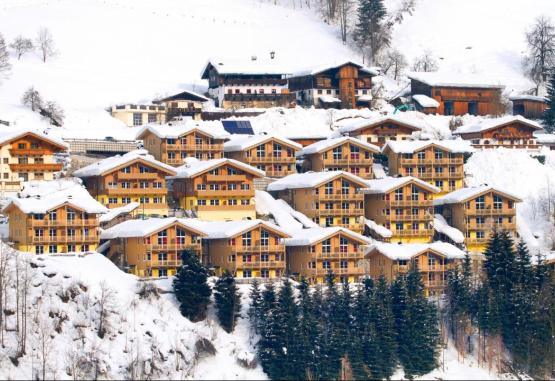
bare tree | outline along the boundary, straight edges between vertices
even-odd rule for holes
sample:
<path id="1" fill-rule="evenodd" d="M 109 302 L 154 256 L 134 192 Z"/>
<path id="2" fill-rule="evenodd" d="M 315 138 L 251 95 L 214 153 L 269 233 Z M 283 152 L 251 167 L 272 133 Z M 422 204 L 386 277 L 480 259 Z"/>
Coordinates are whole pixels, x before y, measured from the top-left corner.
<path id="1" fill-rule="evenodd" d="M 394 49 L 388 51 L 383 58 L 380 66 L 384 74 L 391 74 L 396 81 L 401 74 L 401 72 L 409 65 L 405 57 L 399 50 Z"/>
<path id="2" fill-rule="evenodd" d="M 65 115 L 63 109 L 55 102 L 51 101 L 47 101 L 44 105 L 41 110 L 42 115 L 50 120 L 50 123 L 56 126 L 62 126 Z"/>
<path id="3" fill-rule="evenodd" d="M 536 20 L 534 25 L 526 33 L 526 40 L 528 47 L 528 53 L 524 60 L 524 66 L 528 76 L 536 83 L 536 95 L 538 92 L 539 86 L 546 81 L 549 70 L 555 65 L 555 27 L 550 19 L 546 16 L 539 16 Z"/>
<path id="4" fill-rule="evenodd" d="M 7 50 L 6 43 L 1 33 L 0 36 L 0 76 L 4 76 L 8 74 L 11 69 L 11 65 L 9 61 L 9 54 Z"/>
<path id="5" fill-rule="evenodd" d="M 21 102 L 24 105 L 31 108 L 32 111 L 37 111 L 41 109 L 42 107 L 43 102 L 41 97 L 38 91 L 33 88 L 35 87 L 29 87 L 31 88 L 27 89 L 23 95 Z"/>
<path id="6" fill-rule="evenodd" d="M 10 45 L 11 48 L 14 49 L 17 55 L 18 60 L 25 54 L 33 50 L 34 46 L 32 40 L 28 38 L 25 38 L 19 34 Z"/>
<path id="7" fill-rule="evenodd" d="M 340 26 L 342 41 L 345 44 L 347 41 L 348 27 L 348 23 L 353 6 L 353 0 L 338 0 L 338 14 L 340 22 Z"/>
<path id="8" fill-rule="evenodd" d="M 103 338 L 109 328 L 109 318 L 110 314 L 114 311 L 115 307 L 115 294 L 114 290 L 109 287 L 105 281 L 100 282 L 100 296 L 98 302 L 98 324 L 97 333 L 100 338 Z"/>
<path id="9" fill-rule="evenodd" d="M 433 55 L 431 51 L 425 51 L 423 55 L 415 59 L 412 68 L 413 71 L 420 72 L 433 72 L 438 70 L 439 66 L 437 61 Z"/>
<path id="10" fill-rule="evenodd" d="M 47 58 L 54 56 L 56 52 L 52 35 L 50 30 L 42 26 L 39 30 L 36 42 L 38 51 L 40 51 L 43 62 L 46 62 Z"/>
<path id="11" fill-rule="evenodd" d="M 42 376 L 42 380 L 46 380 L 46 374 L 49 369 L 48 365 L 49 363 L 50 354 L 52 347 L 52 340 L 51 333 L 53 330 L 45 320 L 39 320 L 36 332 L 37 336 L 38 353 L 41 369 Z"/>

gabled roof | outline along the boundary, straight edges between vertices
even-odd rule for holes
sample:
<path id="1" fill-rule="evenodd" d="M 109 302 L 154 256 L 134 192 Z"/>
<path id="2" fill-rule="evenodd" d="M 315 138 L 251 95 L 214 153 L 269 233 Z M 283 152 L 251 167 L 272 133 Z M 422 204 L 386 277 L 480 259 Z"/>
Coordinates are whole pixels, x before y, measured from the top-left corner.
<path id="1" fill-rule="evenodd" d="M 301 246 L 312 245 L 337 234 L 344 234 L 364 244 L 370 244 L 372 241 L 368 238 L 364 236 L 342 227 L 313 227 L 315 228 L 303 229 L 298 231 L 293 234 L 292 238 L 285 239 L 285 246 Z"/>
<path id="2" fill-rule="evenodd" d="M 37 213 L 42 214 L 64 205 L 69 205 L 75 209 L 89 213 L 105 213 L 109 210 L 94 199 L 82 185 L 80 179 L 71 178 L 48 181 L 32 181 L 25 183 L 23 190 L 19 193 L 17 198 L 12 198 L 4 209 L 6 211 L 13 207 L 17 207 L 23 212 L 27 214 L 32 213 Z"/>
<path id="3" fill-rule="evenodd" d="M 441 104 L 436 100 L 428 96 L 421 94 L 414 94 L 416 95 L 412 95 L 412 99 L 420 105 L 421 107 L 426 108 L 438 108 Z"/>
<path id="4" fill-rule="evenodd" d="M 288 146 L 299 150 L 302 149 L 302 145 L 286 138 L 281 137 L 274 135 L 244 135 L 231 135 L 228 140 L 224 145 L 224 151 L 227 152 L 243 151 L 265 143 L 271 140 L 276 140 L 281 143 Z"/>
<path id="5" fill-rule="evenodd" d="M 330 70 L 336 69 L 343 66 L 350 64 L 355 66 L 362 71 L 374 76 L 379 75 L 379 70 L 375 67 L 367 67 L 361 64 L 351 60 L 345 60 L 343 61 L 339 61 L 316 67 L 313 67 L 298 71 L 293 73 L 292 77 L 296 77 L 310 75 L 314 75 Z"/>
<path id="6" fill-rule="evenodd" d="M 196 219 L 195 220 L 191 220 L 194 226 L 206 233 L 205 239 L 220 239 L 231 238 L 260 226 L 264 227 L 277 233 L 284 237 L 289 237 L 291 236 L 278 226 L 272 223 L 258 219 L 252 220 L 222 221 L 204 221 Z"/>
<path id="7" fill-rule="evenodd" d="M 201 230 L 194 224 L 194 220 L 190 219 L 181 219 L 172 217 L 170 218 L 156 218 L 127 220 L 108 229 L 102 232 L 100 236 L 101 239 L 127 238 L 138 237 L 144 237 L 165 229 L 175 224 L 179 225 L 187 229 L 192 231 L 200 236 L 206 236 L 205 232 Z"/>
<path id="8" fill-rule="evenodd" d="M 65 150 L 69 148 L 69 145 L 62 141 L 58 139 L 49 136 L 39 131 L 27 128 L 18 128 L 8 127 L 0 129 L 0 147 L 12 141 L 27 135 L 31 135 L 39 139 L 47 142 L 58 147 L 62 150 Z"/>
<path id="9" fill-rule="evenodd" d="M 132 212 L 140 207 L 140 203 L 136 202 L 132 202 L 123 206 L 109 209 L 108 212 L 100 216 L 99 221 L 100 223 L 104 223 L 109 222 L 121 215 L 127 214 Z"/>
<path id="10" fill-rule="evenodd" d="M 201 73 L 201 79 L 207 79 L 210 68 L 214 68 L 219 74 L 258 75 L 283 75 L 290 74 L 290 71 L 283 66 L 277 59 L 257 58 L 254 60 L 249 57 L 245 59 L 234 59 L 212 58 L 209 59 Z"/>
<path id="11" fill-rule="evenodd" d="M 188 90 L 185 90 L 181 92 L 170 96 L 153 101 L 153 103 L 158 103 L 170 101 L 175 100 L 188 100 L 204 102 L 209 101 L 209 99 L 202 95 L 192 91 Z"/>
<path id="12" fill-rule="evenodd" d="M 388 141 L 381 151 L 384 152 L 390 151 L 396 153 L 413 153 L 419 151 L 428 147 L 433 146 L 451 153 L 467 153 L 474 152 L 475 150 L 469 141 L 461 139 L 454 140 L 417 140 L 411 141 L 407 140 L 401 141 Z"/>
<path id="13" fill-rule="evenodd" d="M 460 203 L 465 202 L 480 196 L 491 191 L 492 192 L 497 193 L 503 196 L 511 199 L 517 202 L 523 201 L 517 196 L 508 192 L 501 190 L 492 186 L 483 185 L 481 186 L 464 188 L 456 190 L 434 200 L 434 205 L 440 205 Z"/>
<path id="14" fill-rule="evenodd" d="M 478 88 L 483 89 L 487 88 L 498 89 L 503 89 L 505 85 L 502 85 L 493 79 L 473 74 L 466 74 L 442 72 L 413 72 L 408 74 L 408 78 L 425 84 L 432 87 L 444 87 L 467 88 Z"/>
<path id="15" fill-rule="evenodd" d="M 136 162 L 140 162 L 146 165 L 151 166 L 170 175 L 175 175 L 176 171 L 175 168 L 154 159 L 153 156 L 147 154 L 147 150 L 135 150 L 122 155 L 118 155 L 104 159 L 75 171 L 72 175 L 83 178 L 95 176 L 100 176 L 130 165 Z"/>
<path id="16" fill-rule="evenodd" d="M 516 122 L 521 123 L 535 130 L 540 130 L 542 129 L 541 125 L 534 121 L 527 119 L 520 115 L 508 115 L 499 118 L 489 119 L 484 119 L 477 123 L 473 124 L 464 125 L 456 129 L 452 134 L 463 134 L 470 133 L 483 132 L 499 128 Z"/>
<path id="17" fill-rule="evenodd" d="M 424 181 L 414 177 L 410 176 L 403 177 L 388 177 L 381 179 L 365 180 L 368 188 L 362 190 L 366 194 L 379 194 L 388 193 L 392 191 L 408 184 L 413 183 L 433 193 L 439 193 L 440 189 Z"/>
<path id="18" fill-rule="evenodd" d="M 267 191 L 279 191 L 289 189 L 314 188 L 333 180 L 339 177 L 343 177 L 363 187 L 368 186 L 363 179 L 350 173 L 343 171 L 323 171 L 321 172 L 314 172 L 298 173 L 289 175 L 269 184 L 268 183 Z"/>
<path id="19" fill-rule="evenodd" d="M 543 96 L 539 96 L 524 94 L 514 94 L 516 95 L 511 95 L 507 98 L 512 101 L 525 100 L 537 102 L 547 103 L 548 102 L 548 98 Z"/>
<path id="20" fill-rule="evenodd" d="M 173 125 L 165 124 L 164 125 L 150 124 L 145 126 L 140 129 L 137 135 L 136 139 L 143 139 L 145 135 L 149 132 L 162 139 L 169 138 L 177 139 L 189 133 L 197 131 L 205 135 L 215 139 L 225 139 L 229 134 L 224 129 L 220 121 L 197 121 L 189 120 L 183 124 L 171 124 Z"/>
<path id="21" fill-rule="evenodd" d="M 362 129 L 369 128 L 374 126 L 385 122 L 394 123 L 415 131 L 419 131 L 423 129 L 424 125 L 413 120 L 408 120 L 408 119 L 393 115 L 389 115 L 371 119 L 362 119 L 354 121 L 352 123 L 342 126 L 337 130 L 341 133 L 347 133 Z"/>
<path id="22" fill-rule="evenodd" d="M 461 259 L 465 257 L 465 252 L 455 246 L 444 242 L 438 241 L 427 244 L 400 244 L 376 242 L 371 245 L 366 252 L 367 256 L 377 253 L 380 253 L 393 260 L 409 260 L 426 252 L 431 251 L 439 255 L 449 259 Z"/>
<path id="23" fill-rule="evenodd" d="M 325 139 L 312 144 L 305 147 L 298 153 L 299 156 L 312 154 L 316 153 L 320 153 L 345 143 L 349 143 L 366 149 L 376 153 L 380 153 L 380 148 L 374 145 L 353 137 L 344 136 L 342 137 Z"/>
<path id="24" fill-rule="evenodd" d="M 168 178 L 174 179 L 185 178 L 191 178 L 226 164 L 233 166 L 259 177 L 265 177 L 265 172 L 246 164 L 233 159 L 225 158 L 220 159 L 215 159 L 202 161 L 194 160 L 176 168 L 177 174 Z"/>

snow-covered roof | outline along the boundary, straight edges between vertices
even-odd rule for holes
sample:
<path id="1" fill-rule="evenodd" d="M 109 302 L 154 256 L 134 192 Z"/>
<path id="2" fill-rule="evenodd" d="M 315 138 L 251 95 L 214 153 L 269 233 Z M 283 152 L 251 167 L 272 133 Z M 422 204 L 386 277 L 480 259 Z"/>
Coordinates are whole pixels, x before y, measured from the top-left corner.
<path id="1" fill-rule="evenodd" d="M 460 139 L 448 140 L 417 140 L 411 141 L 407 140 L 399 141 L 388 141 L 381 151 L 386 153 L 386 150 L 390 150 L 395 153 L 414 153 L 432 145 L 451 153 L 469 153 L 475 151 L 470 142 L 459 138 Z"/>
<path id="2" fill-rule="evenodd" d="M 285 239 L 285 246 L 302 246 L 311 245 L 328 238 L 336 234 L 341 233 L 351 237 L 364 243 L 369 244 L 372 242 L 369 238 L 342 227 L 316 227 L 308 229 L 303 229 L 296 232 L 291 238 Z"/>
<path id="3" fill-rule="evenodd" d="M 187 100 L 190 99 L 197 100 L 203 102 L 209 101 L 209 99 L 202 95 L 193 91 L 189 90 L 183 90 L 178 93 L 173 95 L 158 99 L 153 102 L 157 103 L 164 102 L 172 100 L 179 100 L 183 99 Z"/>
<path id="4" fill-rule="evenodd" d="M 320 101 L 324 103 L 341 103 L 341 101 L 339 98 L 328 95 L 322 95 L 318 97 L 319 101 Z"/>
<path id="5" fill-rule="evenodd" d="M 113 208 L 108 210 L 108 212 L 100 216 L 99 221 L 100 223 L 104 223 L 109 222 L 121 215 L 124 214 L 130 213 L 138 208 L 141 205 L 137 202 L 132 202 L 130 203 L 120 207 Z"/>
<path id="6" fill-rule="evenodd" d="M 385 226 L 377 224 L 375 221 L 369 219 L 365 219 L 365 225 L 372 231 L 384 238 L 388 238 L 392 237 L 393 234 L 391 230 L 386 228 Z"/>
<path id="7" fill-rule="evenodd" d="M 372 101 L 373 99 L 372 95 L 370 94 L 364 94 L 357 97 L 357 101 L 366 102 Z"/>
<path id="8" fill-rule="evenodd" d="M 371 119 L 362 118 L 364 119 L 357 118 L 359 119 L 350 123 L 346 124 L 338 129 L 338 132 L 343 133 L 347 133 L 355 131 L 361 129 L 368 128 L 385 122 L 389 122 L 399 124 L 408 128 L 418 131 L 423 129 L 424 125 L 414 119 L 409 119 L 405 117 L 401 117 L 396 115 L 389 115 Z"/>
<path id="9" fill-rule="evenodd" d="M 366 184 L 362 178 L 344 171 L 323 171 L 321 172 L 314 172 L 298 173 L 289 175 L 269 184 L 268 183 L 267 191 L 279 191 L 289 189 L 314 188 L 330 181 L 338 177 L 342 176 L 364 187 Z"/>
<path id="10" fill-rule="evenodd" d="M 177 139 L 191 132 L 196 131 L 215 139 L 224 139 L 230 135 L 223 127 L 221 121 L 204 121 L 188 120 L 182 124 L 163 124 L 165 125 L 151 124 L 147 125 L 141 128 L 137 134 L 137 139 L 143 139 L 146 132 L 150 132 L 162 139 L 169 138 Z"/>
<path id="11" fill-rule="evenodd" d="M 443 205 L 448 204 L 459 203 L 467 201 L 477 197 L 483 194 L 491 191 L 505 196 L 519 202 L 522 201 L 518 196 L 491 186 L 485 185 L 481 186 L 462 188 L 449 193 L 441 197 L 439 197 L 434 200 L 434 205 Z"/>
<path id="12" fill-rule="evenodd" d="M 534 133 L 534 136 L 539 144 L 554 144 L 555 142 L 555 134 L 541 133 Z"/>
<path id="13" fill-rule="evenodd" d="M 110 157 L 89 165 L 78 170 L 73 173 L 74 176 L 83 178 L 103 175 L 119 168 L 127 166 L 136 161 L 139 161 L 147 165 L 153 166 L 171 175 L 175 175 L 176 171 L 173 167 L 161 162 L 157 160 L 145 150 L 135 150 L 122 155 L 118 155 Z"/>
<path id="14" fill-rule="evenodd" d="M 414 183 L 419 186 L 428 190 L 433 193 L 439 193 L 440 189 L 424 181 L 414 177 L 410 176 L 403 177 L 388 177 L 381 179 L 365 180 L 368 187 L 362 191 L 367 194 L 379 194 L 388 193 L 398 188 L 410 183 Z"/>
<path id="15" fill-rule="evenodd" d="M 464 236 L 462 232 L 456 228 L 449 225 L 445 219 L 441 214 L 436 214 L 434 218 L 434 228 L 438 233 L 443 234 L 450 238 L 454 242 L 458 244 L 464 244 Z"/>
<path id="16" fill-rule="evenodd" d="M 219 74 L 258 75 L 285 75 L 290 74 L 290 70 L 285 67 L 278 59 L 272 59 L 257 57 L 255 60 L 250 57 L 246 57 L 245 59 L 234 59 L 214 58 L 210 58 L 202 70 L 201 75 L 202 79 L 207 79 L 208 71 L 209 67 L 214 67 Z"/>
<path id="17" fill-rule="evenodd" d="M 543 96 L 539 96 L 524 94 L 514 94 L 516 95 L 511 95 L 507 98 L 512 101 L 519 100 L 526 100 L 540 102 L 547 102 L 548 100 L 547 98 Z"/>
<path id="18" fill-rule="evenodd" d="M 197 229 L 206 233 L 205 239 L 218 239 L 231 238 L 257 227 L 262 226 L 277 232 L 285 237 L 289 237 L 289 234 L 278 226 L 272 223 L 258 219 L 250 220 L 222 221 L 204 221 L 195 219 L 190 221 Z"/>
<path id="19" fill-rule="evenodd" d="M 345 143 L 351 143 L 360 147 L 365 148 L 375 153 L 379 153 L 380 149 L 379 147 L 361 140 L 353 137 L 344 136 L 342 137 L 325 139 L 304 147 L 298 154 L 300 156 L 304 155 L 308 155 L 325 151 Z"/>
<path id="20" fill-rule="evenodd" d="M 294 77 L 310 75 L 314 75 L 330 70 L 338 68 L 345 65 L 350 64 L 358 67 L 361 71 L 366 72 L 370 74 L 375 76 L 379 75 L 379 70 L 375 67 L 367 67 L 359 63 L 349 60 L 345 60 L 343 61 L 339 61 L 323 65 L 319 65 L 318 67 L 313 67 L 297 71 L 291 75 Z"/>
<path id="21" fill-rule="evenodd" d="M 445 242 L 438 241 L 426 244 L 400 244 L 376 242 L 367 249 L 367 255 L 374 253 L 380 253 L 393 260 L 409 260 L 417 256 L 430 250 L 449 259 L 461 259 L 465 257 L 465 252 L 453 245 Z"/>
<path id="22" fill-rule="evenodd" d="M 46 141 L 63 149 L 69 148 L 69 145 L 64 142 L 63 141 L 45 134 L 37 130 L 29 128 L 24 128 L 4 127 L 0 129 L 0 146 L 1 146 L 12 141 L 28 134 L 33 135 L 38 138 Z"/>
<path id="23" fill-rule="evenodd" d="M 436 87 L 447 87 L 470 88 L 490 88 L 501 89 L 505 87 L 494 79 L 483 76 L 472 74 L 467 74 L 443 72 L 412 72 L 407 75 L 409 79 L 415 80 L 423 83 L 429 86 Z"/>
<path id="24" fill-rule="evenodd" d="M 203 236 L 207 234 L 198 228 L 197 223 L 193 224 L 194 220 L 190 219 L 181 219 L 174 217 L 169 218 L 158 218 L 138 219 L 128 220 L 114 226 L 102 232 L 100 236 L 101 239 L 127 238 L 136 237 L 144 237 L 166 228 L 175 223 L 179 224 L 194 231 Z"/>
<path id="25" fill-rule="evenodd" d="M 109 210 L 94 199 L 82 185 L 79 179 L 70 178 L 50 181 L 34 181 L 23 183 L 23 190 L 19 193 L 17 198 L 10 199 L 4 210 L 8 210 L 11 206 L 15 206 L 25 213 L 45 213 L 65 204 L 70 205 L 77 209 L 82 210 L 88 213 L 105 213 Z"/>
<path id="26" fill-rule="evenodd" d="M 440 103 L 436 100 L 430 97 L 423 94 L 414 94 L 416 95 L 412 95 L 412 99 L 420 105 L 421 107 L 426 108 L 436 108 L 440 106 Z"/>
<path id="27" fill-rule="evenodd" d="M 228 141 L 224 145 L 224 151 L 226 152 L 243 151 L 267 142 L 272 139 L 276 140 L 282 144 L 290 146 L 299 150 L 302 149 L 302 145 L 293 141 L 292 140 L 274 135 L 251 135 L 237 134 L 235 135 L 230 135 Z"/>
<path id="28" fill-rule="evenodd" d="M 489 119 L 482 119 L 477 123 L 464 125 L 456 129 L 452 134 L 461 134 L 470 133 L 483 132 L 501 127 L 505 125 L 514 123 L 519 122 L 524 124 L 536 130 L 541 130 L 542 128 L 540 124 L 536 122 L 526 118 L 520 115 L 507 115 L 499 118 Z"/>
<path id="29" fill-rule="evenodd" d="M 261 177 L 265 176 L 265 172 L 234 159 L 226 158 L 219 158 L 221 159 L 216 159 L 200 161 L 190 161 L 183 165 L 176 168 L 177 174 L 174 176 L 170 176 L 171 179 L 190 178 L 226 164 L 228 164 L 241 169 L 254 175 Z"/>

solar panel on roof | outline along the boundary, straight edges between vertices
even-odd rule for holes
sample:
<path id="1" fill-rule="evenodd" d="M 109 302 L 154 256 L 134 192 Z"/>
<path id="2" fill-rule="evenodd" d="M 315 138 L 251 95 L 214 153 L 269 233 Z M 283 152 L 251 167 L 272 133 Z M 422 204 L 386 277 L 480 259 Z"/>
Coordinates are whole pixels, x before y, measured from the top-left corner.
<path id="1" fill-rule="evenodd" d="M 224 128 L 228 133 L 233 134 L 248 134 L 253 135 L 254 133 L 250 121 L 246 120 L 223 120 L 222 123 Z"/>

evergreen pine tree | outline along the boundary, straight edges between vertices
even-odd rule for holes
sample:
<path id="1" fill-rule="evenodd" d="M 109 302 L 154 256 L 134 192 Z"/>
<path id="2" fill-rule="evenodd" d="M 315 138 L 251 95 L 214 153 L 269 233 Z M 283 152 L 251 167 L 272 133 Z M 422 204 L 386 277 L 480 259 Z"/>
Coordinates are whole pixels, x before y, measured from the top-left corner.
<path id="1" fill-rule="evenodd" d="M 339 323 L 340 309 L 342 304 L 340 295 L 335 284 L 335 274 L 330 271 L 326 277 L 326 289 L 324 301 L 322 309 L 322 316 L 323 322 L 322 339 L 320 351 L 320 356 L 319 378 L 328 379 L 335 379 L 339 377 L 341 366 L 341 359 L 344 354 L 344 337 L 339 336 Z"/>
<path id="2" fill-rule="evenodd" d="M 302 371 L 299 370 L 299 364 L 297 355 L 301 349 L 301 344 L 298 330 L 299 310 L 293 294 L 293 289 L 290 281 L 287 278 L 283 283 L 278 296 L 275 315 L 273 315 L 279 330 L 277 333 L 279 335 L 275 361 L 277 362 L 278 373 L 274 379 L 295 380 L 303 376 Z"/>
<path id="3" fill-rule="evenodd" d="M 265 285 L 262 295 L 260 322 L 259 331 L 260 339 L 257 345 L 258 356 L 263 369 L 270 378 L 276 378 L 280 371 L 280 365 L 275 360 L 278 355 L 281 338 L 279 337 L 281 329 L 278 325 L 278 321 L 275 317 L 277 308 L 276 303 L 276 297 L 275 286 L 272 282 Z"/>
<path id="4" fill-rule="evenodd" d="M 211 290 L 207 282 L 208 273 L 206 268 L 202 265 L 194 252 L 189 250 L 185 250 L 182 255 L 182 264 L 173 280 L 173 287 L 175 295 L 180 304 L 179 308 L 182 315 L 189 319 L 193 322 L 197 322 L 205 319 L 207 307 L 210 301 Z"/>
<path id="5" fill-rule="evenodd" d="M 250 294 L 249 292 L 250 304 L 248 314 L 249 320 L 252 328 L 256 333 L 260 333 L 260 327 L 262 302 L 262 298 L 259 281 L 255 277 L 251 285 Z"/>
<path id="6" fill-rule="evenodd" d="M 354 379 L 364 379 L 373 378 L 373 368 L 375 365 L 376 347 L 374 319 L 371 317 L 374 313 L 375 309 L 373 305 L 373 280 L 370 278 L 365 278 L 361 287 L 358 288 L 354 302 L 352 316 L 353 318 L 350 335 L 349 356 Z"/>
<path id="7" fill-rule="evenodd" d="M 367 47 L 370 47 L 370 57 L 373 63 L 382 43 L 388 44 L 389 40 L 383 30 L 382 22 L 387 14 L 386 8 L 383 3 L 383 0 L 360 0 L 357 10 L 357 19 L 354 32 L 354 38 L 361 50 Z"/>
<path id="8" fill-rule="evenodd" d="M 396 367 L 396 358 L 395 321 L 393 312 L 391 292 L 384 276 L 382 274 L 378 279 L 375 291 L 373 306 L 375 311 L 373 315 L 375 330 L 375 338 L 377 346 L 376 354 L 372 371 L 372 378 L 377 379 L 390 379 L 394 372 Z"/>
<path id="9" fill-rule="evenodd" d="M 547 86 L 547 96 L 548 102 L 547 107 L 543 115 L 543 126 L 547 132 L 552 133 L 555 131 L 555 68 L 551 68 L 551 72 Z"/>
<path id="10" fill-rule="evenodd" d="M 515 279 L 516 277 L 516 282 L 524 287 L 528 287 L 532 285 L 533 281 L 533 273 L 532 268 L 531 257 L 527 247 L 523 240 L 520 240 L 517 246 L 517 254 L 515 260 L 515 269 L 517 273 Z"/>
<path id="11" fill-rule="evenodd" d="M 313 379 L 313 375 L 317 373 L 315 365 L 317 361 L 316 352 L 318 349 L 318 333 L 320 326 L 315 314 L 315 306 L 313 298 L 310 292 L 308 281 L 303 277 L 298 285 L 299 295 L 299 319 L 297 324 L 299 340 L 298 347 L 296 353 L 297 358 L 295 371 L 298 379 Z M 314 291 L 319 293 L 321 295 L 320 291 Z"/>
<path id="12" fill-rule="evenodd" d="M 229 271 L 225 271 L 222 277 L 219 278 L 216 283 L 214 292 L 215 296 L 215 301 L 216 313 L 219 320 L 220 324 L 225 331 L 229 333 L 234 330 L 237 314 L 239 313 L 241 305 L 237 287 L 235 283 L 235 279 Z"/>

